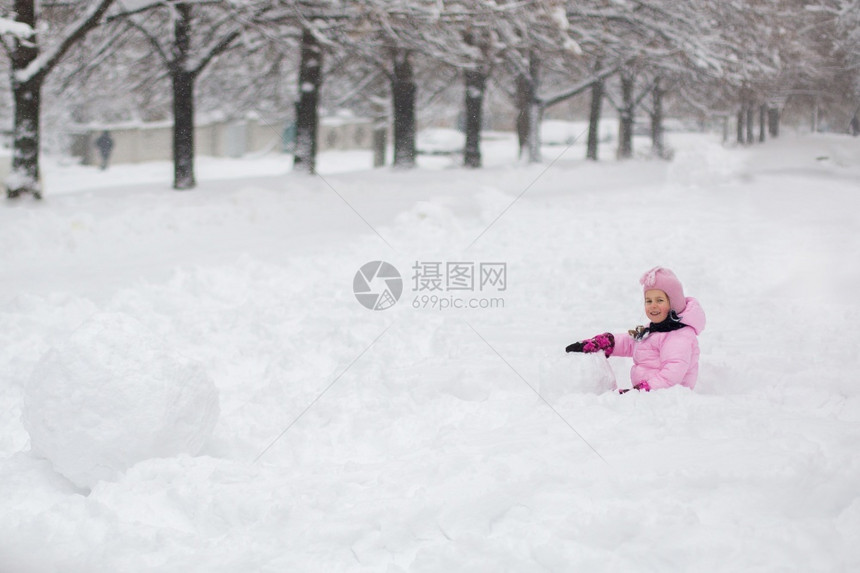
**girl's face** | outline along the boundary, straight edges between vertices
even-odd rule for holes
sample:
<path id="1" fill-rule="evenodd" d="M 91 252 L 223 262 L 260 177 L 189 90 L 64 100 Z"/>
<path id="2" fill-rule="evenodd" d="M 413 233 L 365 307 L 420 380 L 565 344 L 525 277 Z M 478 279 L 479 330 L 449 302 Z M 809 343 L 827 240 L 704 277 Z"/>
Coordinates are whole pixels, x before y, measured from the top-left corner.
<path id="1" fill-rule="evenodd" d="M 652 289 L 645 292 L 644 299 L 644 304 L 645 312 L 651 322 L 655 323 L 659 323 L 667 318 L 671 309 L 669 299 L 665 292 L 656 289 Z"/>

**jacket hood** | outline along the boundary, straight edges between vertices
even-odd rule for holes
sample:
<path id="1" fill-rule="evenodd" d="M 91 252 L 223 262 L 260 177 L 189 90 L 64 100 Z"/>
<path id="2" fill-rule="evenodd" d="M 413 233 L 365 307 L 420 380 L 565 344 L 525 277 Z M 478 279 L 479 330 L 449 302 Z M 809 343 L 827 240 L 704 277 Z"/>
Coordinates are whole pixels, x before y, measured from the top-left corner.
<path id="1" fill-rule="evenodd" d="M 703 331 L 706 323 L 705 313 L 696 299 L 692 297 L 686 297 L 686 305 L 683 312 L 679 313 L 679 317 L 682 323 L 693 328 L 697 335 Z"/>

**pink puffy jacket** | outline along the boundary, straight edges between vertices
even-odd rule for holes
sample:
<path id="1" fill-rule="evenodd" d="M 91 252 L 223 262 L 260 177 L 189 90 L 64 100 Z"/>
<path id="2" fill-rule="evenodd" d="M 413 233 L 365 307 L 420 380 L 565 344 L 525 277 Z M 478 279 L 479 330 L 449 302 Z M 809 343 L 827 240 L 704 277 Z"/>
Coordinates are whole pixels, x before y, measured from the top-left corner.
<path id="1" fill-rule="evenodd" d="M 697 382 L 699 350 L 697 335 L 703 331 L 705 324 L 705 315 L 697 300 L 687 296 L 684 311 L 678 316 L 686 327 L 670 332 L 657 332 L 648 334 L 644 339 L 637 341 L 627 332 L 614 334 L 615 344 L 611 355 L 632 357 L 634 362 L 631 372 L 631 380 L 634 385 L 646 380 L 651 389 L 666 388 L 679 384 L 692 389 Z"/>

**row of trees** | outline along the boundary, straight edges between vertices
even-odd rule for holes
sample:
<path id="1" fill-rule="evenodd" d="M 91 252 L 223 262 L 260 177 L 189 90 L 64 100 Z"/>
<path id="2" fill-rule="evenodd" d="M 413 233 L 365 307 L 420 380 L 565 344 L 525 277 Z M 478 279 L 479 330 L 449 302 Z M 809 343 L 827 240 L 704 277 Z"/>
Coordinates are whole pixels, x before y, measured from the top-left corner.
<path id="1" fill-rule="evenodd" d="M 81 119 L 123 119 L 163 113 L 173 119 L 174 188 L 194 188 L 194 123 L 196 103 L 227 113 L 250 109 L 281 115 L 293 104 L 297 129 L 294 168 L 314 172 L 318 113 L 322 104 L 386 118 L 392 126 L 395 167 L 414 167 L 417 111 L 461 81 L 466 135 L 464 165 L 481 166 L 480 134 L 488 85 L 496 86 L 514 105 L 522 158 L 540 162 L 539 127 L 545 109 L 584 93 L 590 97 L 587 157 L 598 159 L 597 127 L 606 101 L 620 117 L 618 156 L 632 156 L 633 121 L 642 108 L 651 117 L 653 153 L 663 155 L 662 119 L 667 105 L 706 117 L 735 110 L 740 141 L 750 141 L 754 121 L 776 133 L 780 107 L 795 94 L 814 94 L 816 101 L 855 101 L 860 90 L 860 7 L 855 0 L 737 0 L 733 2 L 650 0 L 180 0 L 16 0 L 0 8 L 0 35 L 7 55 L 13 108 L 13 171 L 6 183 L 8 196 L 40 195 L 39 157 L 43 92 L 48 81 L 55 103 Z M 99 91 L 111 103 L 94 108 L 85 104 Z"/>

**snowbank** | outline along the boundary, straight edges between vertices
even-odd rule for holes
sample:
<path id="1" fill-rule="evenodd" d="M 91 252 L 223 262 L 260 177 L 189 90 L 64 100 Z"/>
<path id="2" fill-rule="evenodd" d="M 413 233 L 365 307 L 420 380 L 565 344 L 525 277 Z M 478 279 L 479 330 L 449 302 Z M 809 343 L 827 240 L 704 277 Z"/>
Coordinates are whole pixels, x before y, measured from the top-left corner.
<path id="1" fill-rule="evenodd" d="M 465 134 L 454 129 L 436 128 L 422 130 L 418 133 L 416 139 L 416 149 L 418 153 L 436 155 L 443 155 L 457 153 L 462 153 L 465 145 Z"/>
<path id="2" fill-rule="evenodd" d="M 586 145 L 589 126 L 588 121 L 544 120 L 541 124 L 541 142 L 545 145 Z M 618 122 L 616 118 L 605 118 L 598 123 L 598 138 L 600 142 L 608 144 L 617 138 Z"/>

